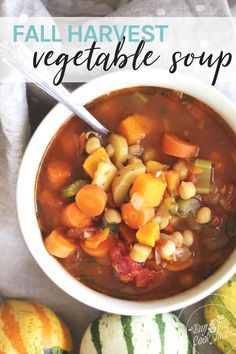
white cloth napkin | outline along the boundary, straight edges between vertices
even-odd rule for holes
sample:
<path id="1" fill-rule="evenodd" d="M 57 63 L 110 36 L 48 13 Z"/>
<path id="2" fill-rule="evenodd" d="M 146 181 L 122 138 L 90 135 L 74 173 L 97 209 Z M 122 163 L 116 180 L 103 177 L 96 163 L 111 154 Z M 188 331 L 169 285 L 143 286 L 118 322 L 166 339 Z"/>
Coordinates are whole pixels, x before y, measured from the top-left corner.
<path id="1" fill-rule="evenodd" d="M 57 312 L 68 324 L 72 332 L 76 349 L 78 350 L 80 339 L 89 322 L 100 312 L 78 302 L 67 295 L 49 280 L 31 256 L 23 240 L 17 220 L 15 201 L 16 179 L 23 152 L 29 137 L 30 128 L 28 117 L 26 90 L 25 84 L 0 84 L 0 248 L 1 252 L 0 261 L 0 292 L 2 296 L 14 298 L 32 298 L 49 306 Z M 0 5 L 0 16 L 17 16 L 24 14 L 31 16 L 49 16 L 46 7 L 53 16 L 78 16 L 82 15 L 97 16 L 107 15 L 121 5 L 127 4 L 113 13 L 117 16 L 198 16 L 225 16 L 230 15 L 229 4 L 224 0 L 217 1 L 211 0 L 187 1 L 155 0 L 135 0 L 130 2 L 126 0 L 73 0 L 49 0 L 41 2 L 37 0 L 1 0 Z M 30 97 L 39 108 L 43 101 L 41 93 L 34 91 Z M 217 350 L 208 350 L 201 353 L 216 354 Z M 232 10 L 235 14 L 235 2 L 231 0 Z M 229 94 L 229 87 L 226 85 L 226 94 Z M 31 117 L 31 122 L 34 122 L 34 111 Z M 236 97 L 233 93 L 232 98 Z"/>

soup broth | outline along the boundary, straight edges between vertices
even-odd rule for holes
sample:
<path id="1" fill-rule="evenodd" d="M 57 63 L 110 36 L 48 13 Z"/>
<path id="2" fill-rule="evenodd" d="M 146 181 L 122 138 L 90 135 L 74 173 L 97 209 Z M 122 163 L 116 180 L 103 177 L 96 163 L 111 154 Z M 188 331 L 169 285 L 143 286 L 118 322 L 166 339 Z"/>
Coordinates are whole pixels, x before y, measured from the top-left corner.
<path id="1" fill-rule="evenodd" d="M 113 133 L 123 138 L 100 137 L 76 117 L 72 117 L 58 131 L 45 153 L 40 166 L 36 185 L 37 215 L 46 249 L 59 260 L 62 266 L 78 280 L 94 290 L 119 298 L 134 300 L 152 300 L 165 298 L 189 289 L 208 277 L 221 266 L 235 247 L 236 237 L 236 177 L 235 173 L 236 155 L 236 142 L 235 135 L 216 112 L 198 100 L 181 92 L 155 87 L 136 87 L 110 93 L 86 105 L 87 109 Z M 128 175 L 126 166 L 133 166 Z"/>

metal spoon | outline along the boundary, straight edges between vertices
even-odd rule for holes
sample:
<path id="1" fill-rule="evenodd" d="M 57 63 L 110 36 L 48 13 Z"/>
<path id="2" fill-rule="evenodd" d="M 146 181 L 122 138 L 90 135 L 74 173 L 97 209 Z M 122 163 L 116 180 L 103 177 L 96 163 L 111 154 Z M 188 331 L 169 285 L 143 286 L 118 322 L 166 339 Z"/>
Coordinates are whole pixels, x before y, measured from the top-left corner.
<path id="1" fill-rule="evenodd" d="M 82 104 L 78 103 L 75 97 L 60 83 L 57 87 L 53 83 L 53 77 L 51 73 L 45 68 L 39 68 L 35 69 L 32 65 L 32 54 L 26 46 L 22 42 L 16 43 L 11 43 L 6 41 L 1 44 L 0 51 L 3 61 L 15 69 L 21 72 L 26 78 L 65 106 L 72 112 L 84 121 L 94 130 L 104 135 L 108 134 L 109 130 L 100 123 Z"/>

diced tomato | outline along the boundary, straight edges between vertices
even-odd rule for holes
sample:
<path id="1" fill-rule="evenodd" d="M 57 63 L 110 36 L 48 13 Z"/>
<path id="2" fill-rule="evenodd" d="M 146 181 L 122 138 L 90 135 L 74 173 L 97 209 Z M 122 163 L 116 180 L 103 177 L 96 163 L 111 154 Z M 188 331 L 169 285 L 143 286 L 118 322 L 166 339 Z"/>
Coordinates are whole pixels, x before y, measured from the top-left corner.
<path id="1" fill-rule="evenodd" d="M 125 246 L 122 242 L 117 242 L 111 247 L 110 254 L 112 262 L 112 265 L 116 272 L 120 280 L 125 283 L 133 281 L 137 287 L 146 287 L 150 283 L 155 281 L 162 273 L 162 271 L 155 271 L 143 266 L 143 265 L 134 261 L 128 256 L 128 252 L 129 248 Z"/>
<path id="2" fill-rule="evenodd" d="M 188 172 L 187 180 L 195 184 L 198 182 L 199 176 L 198 174 L 195 174 L 191 172 Z"/>
<path id="3" fill-rule="evenodd" d="M 214 215 L 213 216 L 211 222 L 211 226 L 214 227 L 218 227 L 222 225 L 223 221 L 222 217 L 216 214 Z"/>
<path id="4" fill-rule="evenodd" d="M 158 264 L 154 261 L 156 260 L 150 259 L 149 261 L 149 258 L 146 262 L 147 267 L 152 270 L 158 271 L 158 272 L 163 270 L 161 269 L 163 269 L 161 265 L 156 265 Z"/>
<path id="5" fill-rule="evenodd" d="M 107 196 L 108 197 L 107 204 L 106 203 L 107 208 L 113 208 L 111 209 L 117 208 L 117 207 L 114 201 L 112 191 L 108 191 Z"/>
<path id="6" fill-rule="evenodd" d="M 165 229 L 164 230 L 169 233 L 173 233 L 175 230 L 174 225 L 170 223 L 165 227 Z"/>
<path id="7" fill-rule="evenodd" d="M 130 228 L 125 224 L 122 222 L 123 223 L 119 224 L 118 231 L 120 238 L 125 241 L 129 246 L 137 241 L 136 236 L 136 230 L 134 230 Z"/>

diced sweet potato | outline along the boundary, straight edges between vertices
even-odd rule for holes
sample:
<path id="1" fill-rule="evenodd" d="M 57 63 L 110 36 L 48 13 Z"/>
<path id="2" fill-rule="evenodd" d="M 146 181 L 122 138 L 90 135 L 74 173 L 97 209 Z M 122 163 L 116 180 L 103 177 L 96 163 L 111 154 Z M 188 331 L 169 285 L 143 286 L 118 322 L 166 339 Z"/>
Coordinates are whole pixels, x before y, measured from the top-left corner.
<path id="1" fill-rule="evenodd" d="M 94 152 L 90 155 L 88 156 L 83 165 L 83 167 L 87 173 L 90 177 L 94 178 L 95 173 L 97 169 L 99 163 L 103 161 L 104 162 L 110 162 L 109 156 L 107 154 L 106 150 L 102 147 L 100 147 Z"/>
<path id="2" fill-rule="evenodd" d="M 141 174 L 136 178 L 130 191 L 130 194 L 131 198 L 134 193 L 138 193 L 144 200 L 142 207 L 158 207 L 163 197 L 166 188 L 166 184 L 165 177 L 161 176 L 157 178 L 151 174 Z"/>
<path id="3" fill-rule="evenodd" d="M 144 245 L 154 247 L 156 242 L 159 238 L 160 236 L 160 232 L 159 225 L 152 221 L 150 221 L 137 231 L 136 236 L 138 242 Z"/>
<path id="4" fill-rule="evenodd" d="M 150 117 L 138 114 L 134 114 L 130 116 L 129 116 L 120 123 L 119 127 L 119 131 L 126 139 L 129 145 L 135 144 L 138 140 L 145 138 L 145 136 L 149 134 L 155 127 L 155 121 L 151 118 Z"/>

